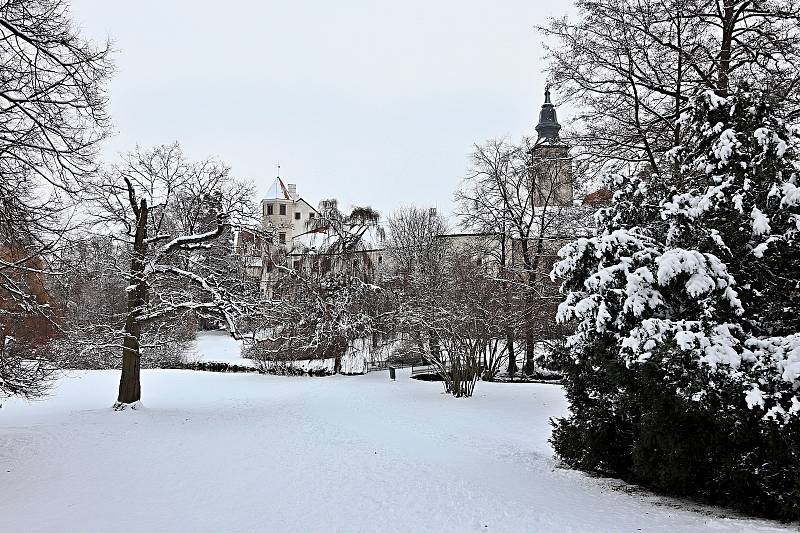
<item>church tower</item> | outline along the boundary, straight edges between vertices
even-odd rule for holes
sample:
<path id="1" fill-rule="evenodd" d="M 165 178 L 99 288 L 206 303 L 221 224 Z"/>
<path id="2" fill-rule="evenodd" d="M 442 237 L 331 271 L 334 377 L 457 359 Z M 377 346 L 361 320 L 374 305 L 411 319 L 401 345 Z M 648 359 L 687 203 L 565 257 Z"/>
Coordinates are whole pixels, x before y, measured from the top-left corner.
<path id="1" fill-rule="evenodd" d="M 538 141 L 542 141 L 547 140 L 551 142 L 558 141 L 561 127 L 557 119 L 555 106 L 551 103 L 551 94 L 548 86 L 545 91 L 545 100 L 540 111 L 539 122 L 535 128 L 538 134 Z"/>
<path id="2" fill-rule="evenodd" d="M 539 122 L 535 128 L 538 135 L 537 140 L 531 152 L 532 176 L 536 181 L 534 202 L 536 206 L 569 205 L 573 204 L 573 180 L 571 160 L 569 156 L 569 146 L 561 140 L 559 134 L 561 126 L 558 122 L 555 106 L 551 101 L 549 86 L 545 91 L 545 100 L 541 108 L 539 116 Z"/>

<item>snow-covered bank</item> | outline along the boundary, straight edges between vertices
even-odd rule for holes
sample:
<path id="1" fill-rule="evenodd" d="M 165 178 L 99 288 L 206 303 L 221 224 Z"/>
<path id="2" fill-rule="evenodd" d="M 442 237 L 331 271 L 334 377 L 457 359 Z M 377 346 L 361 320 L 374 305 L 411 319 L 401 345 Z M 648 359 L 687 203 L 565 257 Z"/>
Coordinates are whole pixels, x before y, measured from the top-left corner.
<path id="1" fill-rule="evenodd" d="M 223 363 L 236 366 L 254 368 L 258 366 L 257 362 L 242 356 L 242 342 L 235 339 L 226 331 L 202 331 L 197 333 L 196 339 L 192 342 L 187 354 L 187 362 L 214 363 Z M 365 340 L 359 339 L 350 346 L 342 358 L 342 374 L 364 374 L 367 369 L 367 358 L 380 357 L 382 361 L 387 357 L 387 353 L 371 353 L 368 344 Z M 319 374 L 333 374 L 335 363 L 332 359 L 302 360 L 292 361 L 264 362 L 264 366 L 268 369 L 278 370 L 282 367 L 289 367 L 299 372 Z"/>
<path id="2" fill-rule="evenodd" d="M 60 380 L 50 399 L 38 402 L 6 400 L 0 412 L 0 511 L 3 532 L 101 531 L 130 532 L 153 531 L 232 532 L 259 531 L 547 531 L 780 531 L 784 528 L 772 522 L 720 517 L 716 510 L 688 511 L 668 499 L 614 489 L 609 482 L 556 467 L 548 443 L 550 417 L 564 412 L 566 404 L 559 386 L 479 383 L 474 399 L 457 399 L 441 394 L 440 384 L 409 380 L 407 371 L 400 371 L 397 382 L 390 382 L 385 371 L 358 377 L 337 376 L 321 379 L 147 369 L 142 373 L 143 411 L 111 412 L 118 376 L 114 371 L 77 372 Z"/>
<path id="3" fill-rule="evenodd" d="M 187 355 L 188 362 L 199 362 L 208 363 L 217 362 L 240 366 L 254 367 L 255 363 L 252 360 L 242 357 L 242 342 L 235 339 L 226 331 L 203 331 L 197 333 L 197 338 L 192 342 Z"/>

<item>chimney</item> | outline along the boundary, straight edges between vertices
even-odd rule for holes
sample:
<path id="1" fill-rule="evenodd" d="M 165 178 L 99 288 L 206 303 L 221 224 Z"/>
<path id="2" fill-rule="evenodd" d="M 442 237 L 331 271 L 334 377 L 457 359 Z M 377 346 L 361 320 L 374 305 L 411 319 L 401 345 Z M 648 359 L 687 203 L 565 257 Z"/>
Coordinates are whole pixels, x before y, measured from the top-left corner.
<path id="1" fill-rule="evenodd" d="M 289 195 L 292 200 L 296 200 L 298 198 L 296 184 L 289 183 L 287 186 Z"/>
<path id="2" fill-rule="evenodd" d="M 431 207 L 429 210 L 429 216 L 432 217 L 436 217 L 437 215 L 437 210 L 435 207 Z"/>

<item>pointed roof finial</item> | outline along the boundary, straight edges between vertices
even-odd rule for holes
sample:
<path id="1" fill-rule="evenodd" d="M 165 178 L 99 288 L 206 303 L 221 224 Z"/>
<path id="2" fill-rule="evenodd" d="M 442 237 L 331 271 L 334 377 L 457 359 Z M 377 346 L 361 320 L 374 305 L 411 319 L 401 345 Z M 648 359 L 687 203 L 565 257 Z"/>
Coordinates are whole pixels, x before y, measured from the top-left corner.
<path id="1" fill-rule="evenodd" d="M 281 166 L 279 162 L 278 161 L 277 168 L 277 176 L 279 179 L 280 175 L 280 172 Z"/>
<path id="2" fill-rule="evenodd" d="M 547 140 L 557 141 L 561 127 L 557 119 L 555 107 L 551 101 L 550 94 L 550 85 L 548 84 L 545 90 L 545 100 L 540 111 L 539 122 L 535 129 L 536 129 L 540 141 Z"/>

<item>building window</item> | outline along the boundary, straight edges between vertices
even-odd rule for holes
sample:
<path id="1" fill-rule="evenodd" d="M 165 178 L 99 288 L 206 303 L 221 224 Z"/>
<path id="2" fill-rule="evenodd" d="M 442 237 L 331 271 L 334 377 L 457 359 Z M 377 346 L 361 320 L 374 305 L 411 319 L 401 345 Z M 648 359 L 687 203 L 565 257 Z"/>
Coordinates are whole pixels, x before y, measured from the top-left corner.
<path id="1" fill-rule="evenodd" d="M 299 212 L 295 212 L 294 217 L 295 220 L 300 220 L 301 218 L 301 213 Z"/>
<path id="2" fill-rule="evenodd" d="M 281 204 L 279 207 L 279 211 L 280 215 L 286 215 L 286 206 L 285 204 Z"/>
<path id="3" fill-rule="evenodd" d="M 477 266 L 481 266 L 483 262 L 482 258 L 480 257 L 478 257 L 476 261 Z"/>
<path id="4" fill-rule="evenodd" d="M 301 268 L 301 261 L 299 260 L 295 260 L 294 263 L 294 269 L 295 271 L 299 271 Z"/>
<path id="5" fill-rule="evenodd" d="M 383 260 L 382 256 L 379 255 L 378 258 L 378 264 L 382 264 Z"/>
<path id="6" fill-rule="evenodd" d="M 286 244 L 286 233 L 282 232 L 281 231 L 278 235 L 280 245 L 281 244 Z"/>
<path id="7" fill-rule="evenodd" d="M 266 214 L 269 215 L 273 215 L 273 205 L 271 204 L 267 204 L 266 209 L 267 209 Z"/>
<path id="8" fill-rule="evenodd" d="M 315 213 L 311 212 L 310 211 L 308 219 L 309 218 L 310 219 L 314 219 L 315 217 Z"/>

